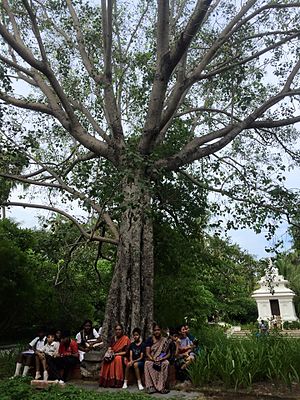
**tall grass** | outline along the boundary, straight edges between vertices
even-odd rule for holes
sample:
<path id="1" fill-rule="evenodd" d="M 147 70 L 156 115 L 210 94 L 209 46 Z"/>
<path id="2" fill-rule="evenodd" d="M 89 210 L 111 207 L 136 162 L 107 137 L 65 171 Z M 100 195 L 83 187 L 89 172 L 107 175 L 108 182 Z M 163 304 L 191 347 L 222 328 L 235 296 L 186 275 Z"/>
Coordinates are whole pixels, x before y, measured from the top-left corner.
<path id="1" fill-rule="evenodd" d="M 208 331 L 204 333 L 203 342 L 204 344 L 200 350 L 199 354 L 194 363 L 189 367 L 189 374 L 194 385 L 200 386 L 213 383 L 222 383 L 229 388 L 238 388 L 249 387 L 255 382 L 261 382 L 270 381 L 276 383 L 284 383 L 290 386 L 294 382 L 299 383 L 300 365 L 300 340 L 282 337 L 278 335 L 258 337 L 252 336 L 243 339 L 227 338 L 222 332 L 214 330 L 210 335 Z"/>

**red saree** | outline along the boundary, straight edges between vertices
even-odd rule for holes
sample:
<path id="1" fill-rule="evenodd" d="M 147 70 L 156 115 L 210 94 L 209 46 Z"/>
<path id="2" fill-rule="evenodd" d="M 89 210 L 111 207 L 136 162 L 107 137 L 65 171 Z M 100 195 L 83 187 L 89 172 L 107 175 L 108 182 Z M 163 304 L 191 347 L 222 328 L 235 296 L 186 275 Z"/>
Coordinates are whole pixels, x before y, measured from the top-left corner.
<path id="1" fill-rule="evenodd" d="M 115 356 L 115 358 L 110 362 L 103 361 L 103 363 L 100 372 L 100 379 L 99 386 L 106 387 L 122 387 L 124 379 L 123 363 L 127 363 L 126 356 Z M 127 351 L 128 347 L 131 343 L 129 338 L 124 334 L 122 337 L 112 343 L 111 347 L 114 353 L 122 352 Z"/>

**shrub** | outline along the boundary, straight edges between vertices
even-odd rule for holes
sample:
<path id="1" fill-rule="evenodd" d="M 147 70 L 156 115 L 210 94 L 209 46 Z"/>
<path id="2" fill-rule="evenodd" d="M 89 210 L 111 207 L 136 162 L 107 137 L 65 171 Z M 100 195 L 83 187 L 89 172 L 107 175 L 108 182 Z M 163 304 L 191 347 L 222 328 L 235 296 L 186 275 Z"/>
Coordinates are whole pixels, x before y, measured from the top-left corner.
<path id="1" fill-rule="evenodd" d="M 12 376 L 14 372 L 16 360 L 18 355 L 21 350 L 22 346 L 20 344 L 17 348 L 6 350 L 2 350 L 0 353 L 0 379 L 6 378 Z"/>
<path id="2" fill-rule="evenodd" d="M 285 321 L 283 324 L 283 328 L 287 330 L 293 330 L 300 329 L 300 323 L 299 321 L 295 321 L 291 322 Z"/>

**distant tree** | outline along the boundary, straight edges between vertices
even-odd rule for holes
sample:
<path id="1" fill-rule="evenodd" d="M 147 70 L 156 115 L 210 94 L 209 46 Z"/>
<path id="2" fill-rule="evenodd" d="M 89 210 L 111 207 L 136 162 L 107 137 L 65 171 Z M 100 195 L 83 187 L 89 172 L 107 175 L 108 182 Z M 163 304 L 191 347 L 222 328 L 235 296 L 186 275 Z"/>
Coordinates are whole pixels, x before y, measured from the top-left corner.
<path id="1" fill-rule="evenodd" d="M 2 177 L 49 190 L 51 195 L 43 203 L 5 201 L 4 205 L 41 208 L 58 213 L 71 220 L 87 240 L 117 246 L 116 261 L 106 307 L 104 332 L 109 332 L 116 321 L 121 320 L 128 330 L 137 325 L 149 331 L 153 318 L 153 293 L 154 271 L 152 209 L 154 188 L 168 186 L 181 173 L 205 191 L 213 191 L 229 197 L 237 204 L 228 227 L 255 225 L 257 232 L 265 222 L 273 232 L 274 224 L 268 223 L 268 217 L 279 218 L 283 213 L 291 218 L 299 204 L 297 194 L 284 188 L 281 168 L 282 150 L 293 160 L 300 155 L 294 147 L 298 133 L 292 127 L 300 118 L 297 109 L 299 102 L 299 2 L 252 0 L 242 2 L 211 0 L 186 1 L 172 0 L 143 1 L 101 0 L 101 8 L 88 1 L 2 0 L 0 34 L 2 38 L 0 55 L 2 84 L 0 95 L 2 111 L 2 141 L 13 146 L 28 159 L 29 169 L 21 175 L 1 169 Z M 56 195 L 67 201 L 76 199 L 89 212 L 90 224 L 84 224 L 73 216 L 71 211 L 55 205 Z M 227 204 L 221 206 L 216 202 L 212 212 L 217 220 Z M 173 217 L 180 221 L 180 214 Z M 22 90 L 18 82 L 24 82 Z"/>
<path id="2" fill-rule="evenodd" d="M 236 321 L 241 323 L 255 321 L 257 317 L 257 310 L 255 301 L 251 298 L 260 268 L 260 263 L 248 254 L 242 251 L 239 247 L 217 237 L 212 237 L 202 232 L 194 235 L 187 235 L 179 229 L 172 228 L 166 223 L 154 224 L 156 274 L 155 279 L 155 316 L 166 326 L 183 323 L 185 317 L 198 323 L 209 320 L 218 319 L 229 322 Z"/>
<path id="3" fill-rule="evenodd" d="M 108 291 L 107 286 L 111 277 L 111 271 L 107 272 L 104 265 L 99 265 L 98 269 L 102 279 L 100 283 L 94 279 L 94 264 L 90 261 L 95 259 L 93 245 L 88 248 L 85 242 L 75 250 L 72 261 L 68 257 L 74 243 L 72 239 L 76 236 L 75 228 L 69 223 L 64 223 L 56 227 L 56 232 L 41 230 L 21 229 L 14 223 L 6 219 L 0 222 L 0 271 L 2 278 L 0 284 L 0 301 L 1 305 L 0 316 L 0 337 L 18 338 L 28 334 L 33 334 L 37 327 L 43 325 L 49 327 L 71 328 L 74 332 L 79 329 L 83 320 L 88 317 L 99 323 L 103 318 L 106 297 Z"/>

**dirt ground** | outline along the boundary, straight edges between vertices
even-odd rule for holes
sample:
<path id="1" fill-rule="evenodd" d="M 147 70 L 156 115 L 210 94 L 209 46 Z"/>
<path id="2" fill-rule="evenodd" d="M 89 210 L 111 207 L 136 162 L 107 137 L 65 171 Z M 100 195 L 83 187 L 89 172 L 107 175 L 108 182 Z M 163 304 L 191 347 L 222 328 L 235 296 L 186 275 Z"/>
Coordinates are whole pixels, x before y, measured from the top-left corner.
<path id="1" fill-rule="evenodd" d="M 277 385 L 269 383 L 263 383 L 261 384 L 253 384 L 251 390 L 240 390 L 236 391 L 232 390 L 228 390 L 221 387 L 207 387 L 201 388 L 185 387 L 177 388 L 180 390 L 171 390 L 167 395 L 155 394 L 150 396 L 154 398 L 173 399 L 200 400 L 300 400 L 300 384 L 293 384 L 291 388 L 283 385 Z M 90 390 L 94 390 L 98 392 L 125 390 L 123 389 L 99 388 L 98 383 L 80 380 L 69 382 L 76 386 Z M 126 389 L 131 392 L 138 392 L 137 386 L 133 385 Z"/>

